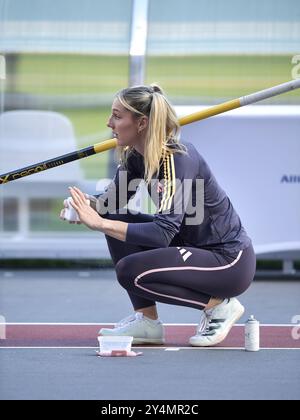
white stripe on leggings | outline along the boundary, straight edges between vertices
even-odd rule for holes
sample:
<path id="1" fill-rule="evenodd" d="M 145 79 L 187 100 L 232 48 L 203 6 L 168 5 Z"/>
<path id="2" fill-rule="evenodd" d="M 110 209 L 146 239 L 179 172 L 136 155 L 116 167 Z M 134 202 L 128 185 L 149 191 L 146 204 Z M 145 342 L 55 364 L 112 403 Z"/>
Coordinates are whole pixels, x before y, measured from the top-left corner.
<path id="1" fill-rule="evenodd" d="M 238 262 L 242 255 L 243 251 L 241 250 L 238 255 L 236 259 L 231 263 L 224 266 L 210 267 L 196 267 L 192 266 L 178 267 L 171 267 L 163 268 L 148 270 L 142 273 L 135 278 L 134 282 L 135 286 L 143 290 L 156 295 L 169 298 L 176 300 L 203 306 L 205 307 L 207 304 L 196 301 L 181 298 L 155 292 L 140 285 L 138 282 L 141 278 L 149 274 L 160 272 L 169 271 L 191 270 L 200 271 L 215 271 L 224 270 L 232 267 Z"/>

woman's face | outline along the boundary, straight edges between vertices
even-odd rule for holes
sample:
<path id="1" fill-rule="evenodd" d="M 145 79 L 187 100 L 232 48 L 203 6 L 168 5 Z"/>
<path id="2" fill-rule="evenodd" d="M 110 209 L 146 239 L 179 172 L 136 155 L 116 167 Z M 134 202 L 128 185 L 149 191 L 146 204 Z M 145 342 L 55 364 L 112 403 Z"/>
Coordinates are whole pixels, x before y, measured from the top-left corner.
<path id="1" fill-rule="evenodd" d="M 118 146 L 134 146 L 140 144 L 142 139 L 145 126 L 144 121 L 146 117 L 137 118 L 128 110 L 122 105 L 118 99 L 115 99 L 112 105 L 112 113 L 108 121 L 107 126 L 112 129 L 114 137 L 117 139 Z"/>

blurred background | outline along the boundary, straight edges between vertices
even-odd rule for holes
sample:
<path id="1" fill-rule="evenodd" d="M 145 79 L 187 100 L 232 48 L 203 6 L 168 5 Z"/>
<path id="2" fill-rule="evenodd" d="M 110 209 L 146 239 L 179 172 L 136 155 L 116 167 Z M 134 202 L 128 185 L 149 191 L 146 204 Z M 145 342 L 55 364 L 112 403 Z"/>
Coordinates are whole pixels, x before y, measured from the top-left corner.
<path id="1" fill-rule="evenodd" d="M 0 109 L 2 121 L 0 125 L 0 174 L 109 139 L 111 134 L 106 125 L 114 95 L 119 89 L 135 83 L 159 83 L 175 106 L 210 106 L 291 80 L 297 72 L 297 65 L 300 61 L 300 4 L 298 0 L 184 0 L 115 0 L 111 2 L 98 0 L 0 0 L 0 50 L 2 66 Z M 97 180 L 112 177 L 115 169 L 114 152 L 107 152 L 0 187 L 0 231 L 1 239 L 0 258 L 106 258 L 108 254 L 102 237 L 79 226 L 72 226 L 59 220 L 58 216 L 70 182 L 75 183 L 91 193 L 95 192 Z M 263 104 L 271 106 L 300 106 L 300 94 L 296 91 L 272 98 Z M 300 176 L 300 171 L 294 166 L 286 175 Z M 300 181 L 297 181 L 292 194 L 298 194 Z M 299 198 L 293 205 L 299 206 Z M 299 232 L 299 225 L 296 229 L 296 238 Z M 288 242 L 288 238 L 282 238 L 282 242 Z M 289 261 L 295 257 L 295 253 L 289 257 Z"/>

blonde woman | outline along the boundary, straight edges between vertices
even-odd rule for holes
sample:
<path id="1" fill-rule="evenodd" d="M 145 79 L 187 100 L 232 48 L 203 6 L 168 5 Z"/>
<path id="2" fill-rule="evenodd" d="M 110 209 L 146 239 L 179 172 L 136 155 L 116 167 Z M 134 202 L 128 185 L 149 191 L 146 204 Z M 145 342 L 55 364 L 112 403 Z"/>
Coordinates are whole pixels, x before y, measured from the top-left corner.
<path id="1" fill-rule="evenodd" d="M 243 314 L 244 308 L 236 298 L 248 288 L 254 277 L 256 262 L 252 245 L 227 195 L 221 188 L 204 159 L 190 143 L 180 143 L 178 118 L 159 85 L 125 88 L 116 94 L 108 124 L 117 140 L 121 152 L 120 163 L 115 178 L 103 194 L 89 197 L 91 201 L 90 206 L 86 200 L 86 195 L 76 187 L 70 188 L 74 207 L 81 222 L 91 229 L 105 233 L 119 283 L 126 289 L 133 306 L 134 313 L 118 323 L 113 329 L 102 328 L 99 335 L 133 335 L 135 344 L 164 344 L 164 327 L 158 317 L 156 302 L 192 307 L 201 312 L 200 324 L 189 341 L 192 346 L 212 346 L 224 340 L 233 325 Z M 124 208 L 135 192 L 135 188 L 127 188 L 134 179 L 144 179 L 157 207 L 155 215 L 132 214 Z M 204 194 L 201 195 L 201 186 L 204 186 Z M 64 209 L 60 216 L 64 219 Z"/>

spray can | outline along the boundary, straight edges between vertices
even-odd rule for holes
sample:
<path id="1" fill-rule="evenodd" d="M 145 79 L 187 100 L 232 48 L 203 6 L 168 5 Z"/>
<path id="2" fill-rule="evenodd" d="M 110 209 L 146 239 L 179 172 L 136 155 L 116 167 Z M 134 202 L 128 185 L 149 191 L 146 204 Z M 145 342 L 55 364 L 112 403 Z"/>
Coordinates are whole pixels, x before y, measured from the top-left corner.
<path id="1" fill-rule="evenodd" d="M 247 321 L 245 325 L 245 350 L 248 351 L 259 351 L 260 345 L 259 321 L 256 320 L 252 314 L 249 319 Z"/>

